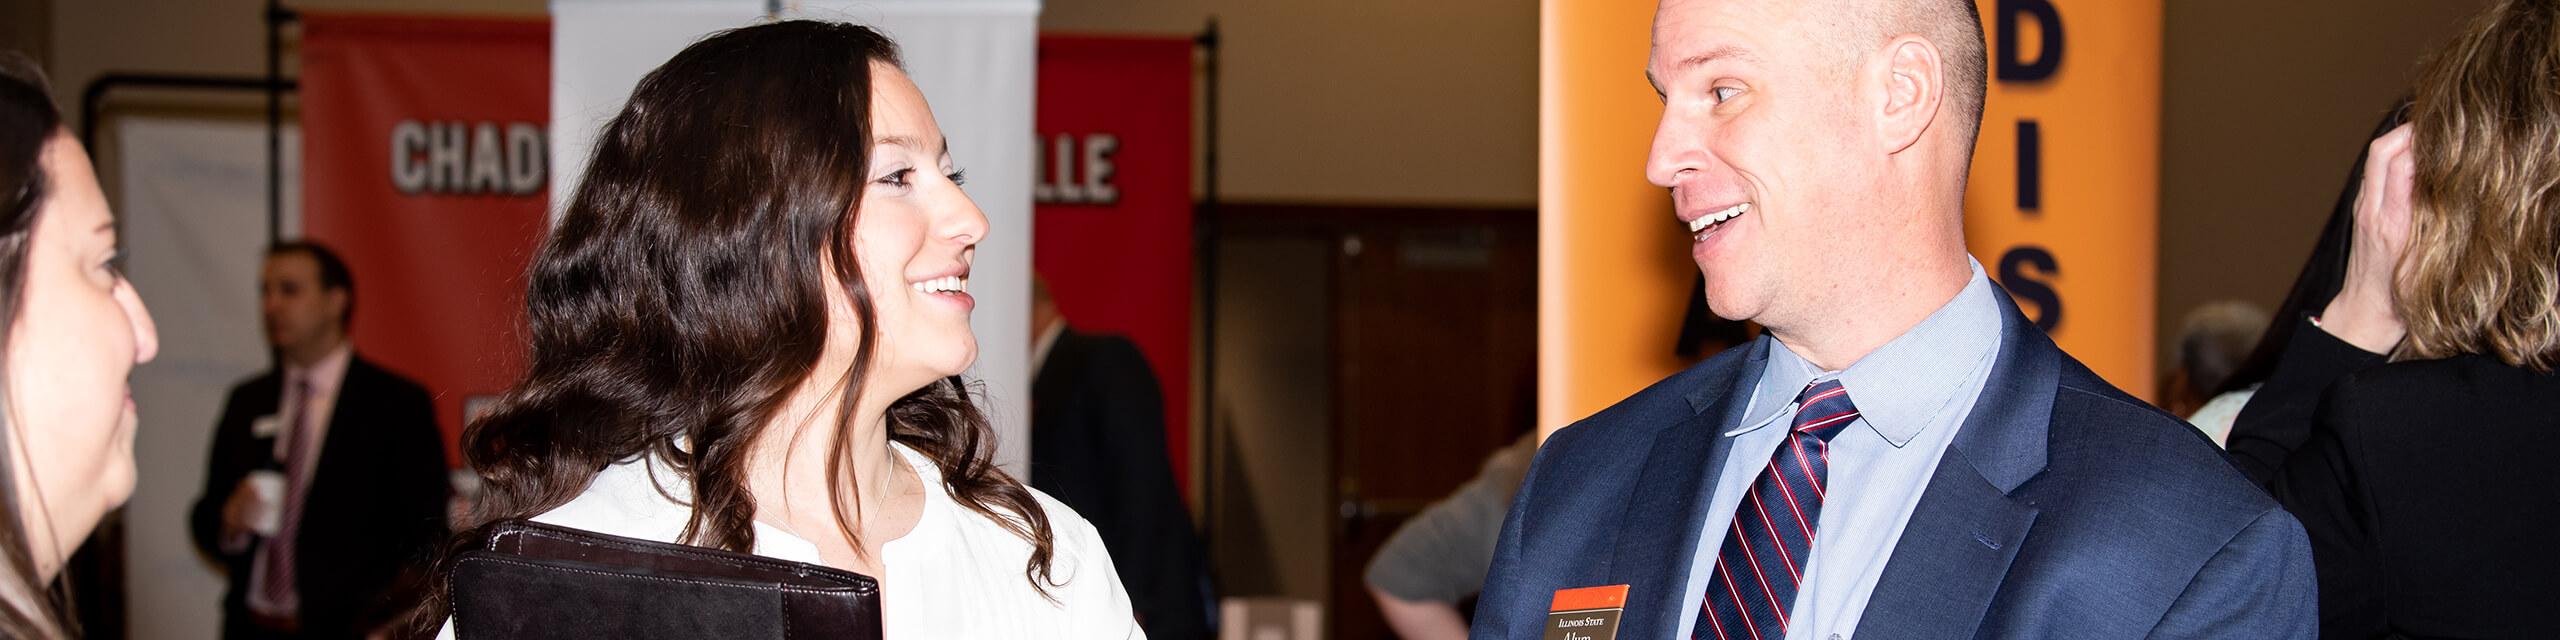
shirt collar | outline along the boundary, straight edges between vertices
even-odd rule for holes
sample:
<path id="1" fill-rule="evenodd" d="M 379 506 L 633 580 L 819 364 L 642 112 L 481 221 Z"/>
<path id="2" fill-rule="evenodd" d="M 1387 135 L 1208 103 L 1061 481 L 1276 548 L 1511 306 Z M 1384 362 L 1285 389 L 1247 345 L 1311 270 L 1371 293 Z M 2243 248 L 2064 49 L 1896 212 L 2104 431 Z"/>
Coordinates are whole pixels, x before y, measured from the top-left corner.
<path id="1" fill-rule="evenodd" d="M 1035 340 L 1031 360 L 1030 377 L 1036 379 L 1045 365 L 1049 353 L 1059 338 L 1067 328 L 1067 323 L 1061 320 L 1053 323 L 1039 334 Z"/>
<path id="2" fill-rule="evenodd" d="M 1838 378 L 1861 414 L 1860 421 L 1896 447 L 1906 445 L 1957 400 L 1956 395 L 1996 351 L 2003 323 L 1993 288 L 1980 264 L 1968 258 L 1971 277 L 1964 289 L 1926 319 L 1842 371 L 1826 373 L 1791 351 L 1783 342 L 1776 342 L 1745 419 L 1726 435 L 1740 435 L 1778 421 L 1792 412 L 1794 399 L 1809 383 Z"/>
<path id="3" fill-rule="evenodd" d="M 310 392 L 317 396 L 333 395 L 340 384 L 352 358 L 351 342 L 342 342 L 317 362 L 307 367 L 300 367 L 289 364 L 284 366 L 285 380 L 289 388 L 297 382 L 308 381 L 311 386 Z"/>

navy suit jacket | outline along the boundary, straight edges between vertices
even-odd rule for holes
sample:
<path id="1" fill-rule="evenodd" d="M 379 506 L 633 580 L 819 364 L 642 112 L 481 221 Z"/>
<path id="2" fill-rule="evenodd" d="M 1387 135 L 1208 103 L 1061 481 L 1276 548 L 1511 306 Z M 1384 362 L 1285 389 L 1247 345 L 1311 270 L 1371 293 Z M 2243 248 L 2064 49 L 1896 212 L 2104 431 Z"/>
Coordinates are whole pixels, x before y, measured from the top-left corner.
<path id="1" fill-rule="evenodd" d="M 1982 395 L 1938 465 L 1872 594 L 1854 635 L 1860 640 L 1915 638 L 2310 638 L 2316 632 L 2316 581 L 2308 543 L 2300 523 L 2222 460 L 2211 443 L 2185 423 L 2123 393 L 2062 352 L 2003 295 L 2002 348 Z M 1555 590 L 1625 584 L 1631 587 L 1617 639 L 1650 640 L 1688 636 L 1678 626 L 1688 575 L 1722 464 L 1733 453 L 1726 432 L 1741 419 L 1774 344 L 1765 337 L 1685 370 L 1551 436 L 1539 452 L 1505 522 L 1471 634 L 1475 640 L 1540 638 Z"/>

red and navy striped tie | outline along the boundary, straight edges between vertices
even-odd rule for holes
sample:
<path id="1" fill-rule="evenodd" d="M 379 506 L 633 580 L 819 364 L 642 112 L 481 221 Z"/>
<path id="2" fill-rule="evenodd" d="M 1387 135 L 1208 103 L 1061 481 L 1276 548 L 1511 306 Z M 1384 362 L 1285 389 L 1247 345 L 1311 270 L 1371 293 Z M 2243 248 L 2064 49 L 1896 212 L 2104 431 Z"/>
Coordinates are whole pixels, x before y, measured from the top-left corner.
<path id="1" fill-rule="evenodd" d="M 1738 506 L 1708 584 L 1692 638 L 1774 640 L 1785 636 L 1789 608 L 1794 604 L 1824 501 L 1828 441 L 1859 416 L 1839 381 L 1815 382 L 1800 394 L 1792 429 Z"/>

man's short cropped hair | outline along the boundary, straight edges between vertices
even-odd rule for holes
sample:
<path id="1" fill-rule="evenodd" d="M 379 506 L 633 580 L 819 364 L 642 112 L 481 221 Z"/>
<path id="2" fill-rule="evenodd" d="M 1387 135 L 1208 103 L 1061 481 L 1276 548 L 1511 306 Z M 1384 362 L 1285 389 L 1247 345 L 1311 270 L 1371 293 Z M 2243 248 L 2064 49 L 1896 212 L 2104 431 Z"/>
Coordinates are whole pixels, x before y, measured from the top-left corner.
<path id="1" fill-rule="evenodd" d="M 337 289 L 346 292 L 348 303 L 341 315 L 341 323 L 350 326 L 354 306 L 355 289 L 351 274 L 344 261 L 332 250 L 325 245 L 309 240 L 298 240 L 274 244 L 266 251 L 266 257 L 270 259 L 290 254 L 308 255 L 318 266 L 319 283 L 323 291 Z"/>
<path id="2" fill-rule="evenodd" d="M 1835 16 L 1856 31 L 1841 40 L 1843 59 L 1856 60 L 1872 53 L 1890 39 L 1905 34 L 1919 34 L 1938 47 L 1945 73 L 1944 105 L 1961 128 L 1969 150 L 1978 135 L 1989 83 L 1989 60 L 1981 16 L 1973 0 L 1834 0 Z"/>

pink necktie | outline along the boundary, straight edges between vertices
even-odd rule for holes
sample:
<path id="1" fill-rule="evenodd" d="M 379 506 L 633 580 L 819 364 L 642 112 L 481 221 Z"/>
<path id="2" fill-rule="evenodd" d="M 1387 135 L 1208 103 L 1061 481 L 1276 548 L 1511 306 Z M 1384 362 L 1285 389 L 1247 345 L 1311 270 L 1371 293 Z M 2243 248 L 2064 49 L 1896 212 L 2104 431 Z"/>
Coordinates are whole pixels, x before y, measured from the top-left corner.
<path id="1" fill-rule="evenodd" d="M 313 435 L 307 429 L 311 404 L 311 388 L 308 379 L 297 381 L 293 388 L 294 418 L 284 434 L 287 439 L 287 455 L 284 461 L 286 480 L 286 495 L 277 532 L 259 547 L 253 571 L 261 580 L 256 587 L 265 602 L 280 610 L 268 613 L 290 615 L 299 612 L 294 550 L 308 484 L 304 477 L 307 457 L 313 454 L 310 444 Z"/>

